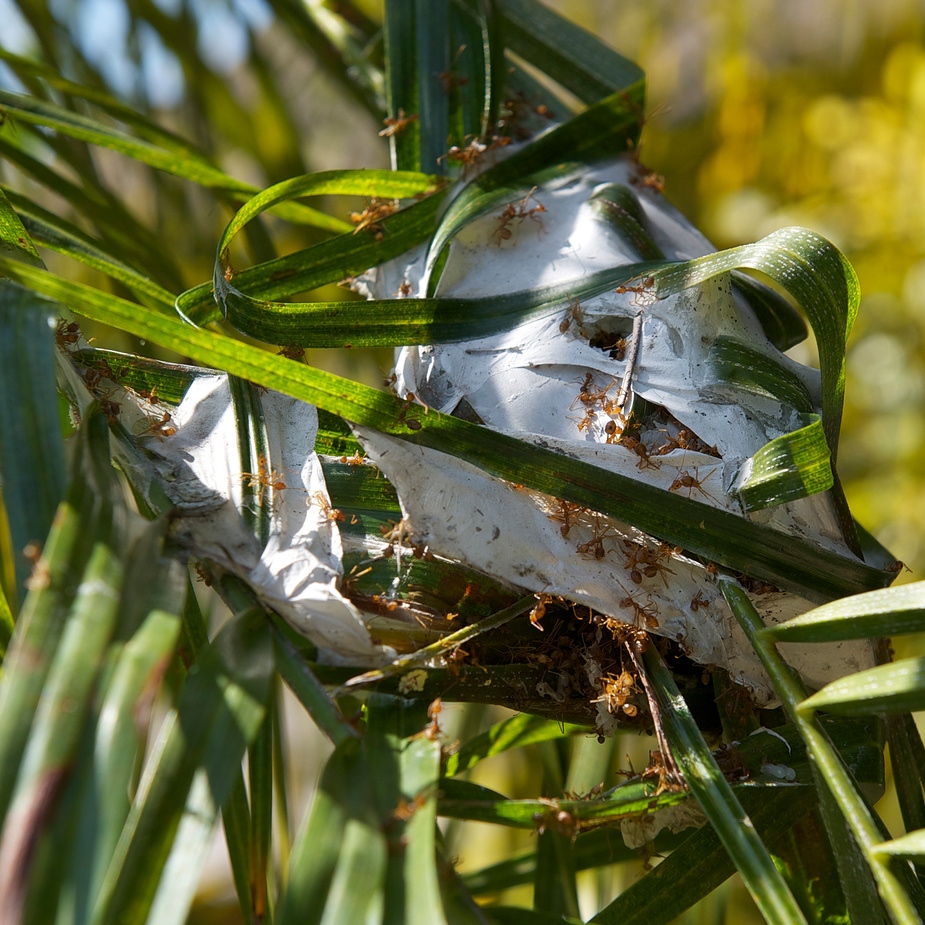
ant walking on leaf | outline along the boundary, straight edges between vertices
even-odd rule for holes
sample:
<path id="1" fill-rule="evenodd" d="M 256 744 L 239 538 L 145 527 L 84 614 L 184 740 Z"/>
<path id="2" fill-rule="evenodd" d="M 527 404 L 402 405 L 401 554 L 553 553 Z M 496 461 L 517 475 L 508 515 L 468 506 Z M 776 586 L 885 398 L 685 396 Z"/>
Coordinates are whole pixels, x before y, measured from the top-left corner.
<path id="1" fill-rule="evenodd" d="M 533 195 L 538 187 L 534 186 L 523 199 L 507 205 L 498 217 L 499 226 L 493 232 L 492 237 L 499 246 L 513 237 L 513 231 L 510 226 L 512 222 L 517 222 L 518 228 L 528 218 L 538 224 L 541 233 L 544 229 L 541 213 L 546 213 L 546 207 Z M 530 200 L 534 202 L 535 206 L 529 207 Z"/>
<path id="2" fill-rule="evenodd" d="M 440 83 L 444 93 L 448 94 L 457 88 L 465 85 L 470 81 L 468 77 L 458 75 L 455 71 L 457 65 L 460 57 L 467 48 L 466 44 L 461 44 L 457 50 L 447 70 L 433 74 Z"/>
<path id="3" fill-rule="evenodd" d="M 292 342 L 282 347 L 277 351 L 277 355 L 286 357 L 288 359 L 299 361 L 304 361 L 305 357 L 305 350 L 303 346 L 294 342 Z"/>
<path id="4" fill-rule="evenodd" d="M 703 495 L 713 501 L 719 503 L 716 498 L 704 489 L 702 485 L 716 470 L 715 468 L 710 470 L 703 478 L 699 478 L 699 470 L 695 468 L 695 476 L 690 475 L 690 473 L 682 471 L 679 475 L 672 483 L 669 489 L 671 491 L 677 491 L 683 488 L 687 488 L 688 492 L 687 497 L 691 498 L 693 491 L 698 491 Z"/>
<path id="5" fill-rule="evenodd" d="M 411 124 L 419 120 L 419 116 L 415 114 L 406 115 L 403 108 L 400 107 L 395 117 L 389 117 L 384 119 L 383 124 L 387 127 L 378 133 L 380 137 L 391 137 L 398 134 Z"/>
<path id="6" fill-rule="evenodd" d="M 362 212 L 349 212 L 349 219 L 355 225 L 354 234 L 368 229 L 373 235 L 376 241 L 382 241 L 384 230 L 379 222 L 398 211 L 400 205 L 398 200 L 377 197 L 373 197 Z"/>

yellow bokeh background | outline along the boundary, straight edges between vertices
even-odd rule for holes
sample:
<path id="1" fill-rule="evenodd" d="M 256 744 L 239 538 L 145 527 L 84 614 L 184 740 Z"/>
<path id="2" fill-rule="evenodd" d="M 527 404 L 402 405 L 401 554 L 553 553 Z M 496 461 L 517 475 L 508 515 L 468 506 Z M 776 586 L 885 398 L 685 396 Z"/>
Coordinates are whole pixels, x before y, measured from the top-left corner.
<path id="1" fill-rule="evenodd" d="M 666 178 L 666 194 L 719 248 L 750 242 L 786 225 L 804 225 L 828 237 L 847 254 L 861 278 L 862 304 L 849 345 L 847 401 L 838 466 L 855 516 L 911 568 L 903 579 L 921 578 L 925 569 L 925 95 L 925 3 L 912 0 L 768 2 L 697 0 L 688 3 L 572 1 L 556 7 L 644 67 L 649 81 L 649 119 L 643 134 L 641 159 Z"/>

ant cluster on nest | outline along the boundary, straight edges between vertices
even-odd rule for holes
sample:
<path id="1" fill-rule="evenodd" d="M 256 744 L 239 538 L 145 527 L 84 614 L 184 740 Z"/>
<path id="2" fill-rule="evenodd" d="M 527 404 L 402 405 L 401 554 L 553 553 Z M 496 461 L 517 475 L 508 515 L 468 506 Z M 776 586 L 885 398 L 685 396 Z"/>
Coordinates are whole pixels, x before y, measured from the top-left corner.
<path id="1" fill-rule="evenodd" d="M 79 322 L 59 318 L 56 325 L 55 338 L 56 347 L 69 357 L 89 396 L 98 401 L 110 424 L 115 425 L 124 419 L 125 397 L 130 397 L 128 420 L 125 426 L 136 437 L 152 436 L 162 440 L 175 436 L 177 429 L 171 410 L 157 397 L 157 384 L 141 386 L 137 381 L 131 384 L 127 367 L 114 369 L 109 357 L 95 352 L 81 330 Z M 72 416 L 79 416 L 72 406 Z"/>

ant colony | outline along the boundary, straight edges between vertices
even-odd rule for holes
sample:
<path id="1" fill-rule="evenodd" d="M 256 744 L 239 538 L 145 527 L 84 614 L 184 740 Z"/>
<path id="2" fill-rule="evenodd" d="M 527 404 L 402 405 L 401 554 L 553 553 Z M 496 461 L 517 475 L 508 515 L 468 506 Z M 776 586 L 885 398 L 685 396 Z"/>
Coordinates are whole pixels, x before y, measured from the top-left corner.
<path id="1" fill-rule="evenodd" d="M 533 306 L 503 331 L 461 342 L 401 348 L 397 353 L 392 388 L 438 414 L 453 414 L 595 468 L 600 475 L 563 482 L 559 497 L 502 480 L 453 457 L 364 428 L 355 430 L 366 453 L 398 490 L 412 542 L 540 596 L 530 621 L 544 631 L 550 622 L 550 601 L 563 600 L 645 633 L 667 636 L 698 665 L 722 667 L 762 705 L 773 701 L 771 686 L 722 599 L 716 565 L 653 528 L 651 534 L 618 517 L 626 501 L 603 513 L 581 502 L 580 482 L 613 485 L 613 497 L 666 512 L 665 523 L 719 523 L 718 516 L 749 519 L 736 492 L 751 459 L 771 441 L 801 427 L 800 409 L 729 379 L 720 360 L 720 348 L 746 347 L 816 395 L 819 374 L 784 356 L 762 333 L 752 309 L 724 274 L 679 291 L 663 284 L 656 261 L 681 261 L 713 252 L 713 247 L 662 198 L 663 180 L 629 154 L 546 184 L 528 182 L 485 205 L 453 237 L 434 294 L 439 298 L 508 299 Z M 829 495 L 819 494 L 760 511 L 761 524 L 787 535 L 796 533 L 838 554 L 850 555 Z M 424 251 L 391 261 L 363 280 L 371 297 L 386 298 L 407 288 L 428 291 Z M 834 653 L 796 653 L 792 662 L 813 687 L 869 662 L 869 653 L 851 645 Z M 740 576 L 757 609 L 766 618 L 785 619 L 812 606 L 798 595 Z M 478 142 L 446 153 L 465 181 L 508 156 L 509 150 Z M 599 716 L 618 705 L 631 684 L 616 671 L 599 692 Z M 545 302 L 529 302 L 539 292 Z"/>

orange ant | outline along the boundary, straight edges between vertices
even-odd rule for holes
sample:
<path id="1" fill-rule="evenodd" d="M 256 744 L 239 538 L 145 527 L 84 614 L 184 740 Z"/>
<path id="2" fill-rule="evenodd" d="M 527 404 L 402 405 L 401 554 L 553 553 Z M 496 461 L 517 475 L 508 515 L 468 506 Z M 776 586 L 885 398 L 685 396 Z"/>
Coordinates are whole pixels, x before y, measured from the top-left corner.
<path id="1" fill-rule="evenodd" d="M 445 154 L 438 158 L 438 163 L 442 163 L 444 160 L 458 164 L 462 169 L 462 173 L 465 177 L 469 168 L 473 165 L 487 152 L 508 145 L 511 140 L 500 136 L 492 136 L 491 142 L 487 144 L 478 139 L 473 139 L 463 147 L 452 145 Z"/>
<path id="2" fill-rule="evenodd" d="M 142 389 L 137 392 L 138 396 L 144 401 L 152 405 L 158 404 L 158 400 L 156 395 L 157 389 L 157 383 L 150 389 Z"/>
<path id="3" fill-rule="evenodd" d="M 579 432 L 583 432 L 589 429 L 597 415 L 593 408 L 590 408 L 585 411 L 584 417 L 578 421 L 577 426 Z"/>
<path id="4" fill-rule="evenodd" d="M 383 230 L 378 222 L 398 211 L 399 207 L 398 200 L 373 197 L 367 206 L 362 212 L 349 212 L 349 220 L 355 224 L 354 234 L 367 229 L 373 233 L 376 241 L 382 241 Z"/>
<path id="5" fill-rule="evenodd" d="M 734 576 L 744 589 L 751 594 L 758 595 L 764 595 L 776 592 L 780 590 L 775 586 L 762 580 L 754 578 L 744 573 L 735 572 Z"/>
<path id="6" fill-rule="evenodd" d="M 393 295 L 398 297 L 405 298 L 411 295 L 413 288 L 411 282 L 406 279 L 403 279 L 397 291 Z"/>
<path id="7" fill-rule="evenodd" d="M 509 226 L 515 220 L 520 226 L 528 218 L 536 222 L 542 232 L 543 223 L 539 215 L 546 212 L 546 207 L 533 195 L 538 187 L 534 186 L 523 199 L 507 205 L 498 217 L 499 225 L 492 234 L 492 238 L 496 238 L 499 246 L 506 240 L 512 238 L 513 232 Z M 533 207 L 527 208 L 528 204 L 531 199 L 537 204 Z"/>
<path id="8" fill-rule="evenodd" d="M 663 193 L 665 188 L 665 178 L 654 171 L 648 171 L 641 180 L 643 186 L 654 190 L 658 193 Z"/>
<path id="9" fill-rule="evenodd" d="M 308 502 L 309 507 L 312 503 L 312 500 L 318 504 L 322 512 L 329 521 L 334 522 L 344 522 L 347 516 L 339 509 L 333 508 L 328 499 L 322 491 L 316 491 Z"/>
<path id="10" fill-rule="evenodd" d="M 682 473 L 674 480 L 668 491 L 677 491 L 683 488 L 688 488 L 688 498 L 690 498 L 694 490 L 698 491 L 706 497 L 716 502 L 717 500 L 702 487 L 703 482 L 707 480 L 716 470 L 712 468 L 703 479 L 699 478 L 699 470 L 695 468 L 698 477 L 691 476 L 689 473 Z"/>
<path id="11" fill-rule="evenodd" d="M 418 794 L 410 802 L 401 798 L 397 807 L 393 815 L 398 821 L 408 821 L 415 812 L 426 804 L 428 798 L 423 794 Z"/>
<path id="12" fill-rule="evenodd" d="M 456 163 L 462 167 L 463 174 L 488 150 L 488 146 L 477 139 L 473 139 L 464 147 L 460 147 L 456 145 L 451 146 L 446 153 L 439 158 L 438 162 L 445 160 Z"/>
<path id="13" fill-rule="evenodd" d="M 665 455 L 677 449 L 695 449 L 693 441 L 697 438 L 687 429 L 681 428 L 675 436 L 667 435 L 667 442 L 661 445 L 656 451 L 658 455 Z"/>
<path id="14" fill-rule="evenodd" d="M 655 750 L 650 753 L 650 763 L 640 776 L 643 780 L 657 778 L 659 783 L 654 795 L 658 796 L 665 792 L 673 792 L 683 789 L 680 776 L 676 770 L 666 765 L 674 765 L 674 761 L 666 762 L 664 753 L 660 750 Z"/>
<path id="15" fill-rule="evenodd" d="M 582 336 L 587 336 L 584 326 L 584 316 L 580 301 L 576 298 L 568 297 L 569 306 L 563 319 L 559 325 L 559 331 L 563 334 L 567 333 L 570 328 L 573 321 L 575 322 Z"/>
<path id="16" fill-rule="evenodd" d="M 591 702 L 605 702 L 609 713 L 615 714 L 620 710 L 629 717 L 637 716 L 638 708 L 634 705 L 626 702 L 636 689 L 636 678 L 629 672 L 624 669 L 619 675 L 608 674 L 601 677 L 602 694 Z"/>
<path id="17" fill-rule="evenodd" d="M 88 389 L 93 392 L 98 389 L 104 377 L 103 373 L 98 368 L 90 367 L 84 373 L 84 380 Z"/>
<path id="18" fill-rule="evenodd" d="M 523 124 L 532 113 L 546 120 L 551 120 L 556 117 L 546 104 L 540 103 L 536 105 L 528 101 L 523 91 L 516 91 L 516 96 L 504 101 L 503 114 L 497 125 L 500 130 L 505 131 L 521 140 L 530 137 L 531 132 L 529 128 Z"/>
<path id="19" fill-rule="evenodd" d="M 266 488 L 276 491 L 282 491 L 289 488 L 283 480 L 282 474 L 270 468 L 264 454 L 258 454 L 258 474 L 242 472 L 241 477 L 250 488 Z"/>
<path id="20" fill-rule="evenodd" d="M 539 802 L 550 806 L 545 812 L 534 813 L 532 817 L 538 835 L 543 835 L 547 830 L 573 840 L 577 837 L 579 829 L 579 821 L 568 811 L 560 809 L 557 800 L 540 797 Z"/>
<path id="21" fill-rule="evenodd" d="M 563 537 L 567 536 L 572 526 L 574 526 L 579 516 L 588 510 L 575 503 L 569 502 L 561 499 L 557 499 L 557 506 L 558 510 L 554 513 L 548 515 L 552 520 L 561 524 L 559 529 L 560 533 Z"/>
<path id="22" fill-rule="evenodd" d="M 602 389 L 592 389 L 593 375 L 592 371 L 585 374 L 585 379 L 580 388 L 579 394 L 573 402 L 571 407 L 574 408 L 575 402 L 580 402 L 586 405 L 593 405 L 601 401 L 604 411 L 610 411 L 609 404 L 606 400 L 607 393 L 617 384 L 617 380 L 613 379 L 611 383 L 606 387 Z"/>
<path id="23" fill-rule="evenodd" d="M 407 412 L 417 399 L 414 393 L 409 391 L 406 394 L 404 402 L 398 417 L 398 422 L 405 423 L 408 428 L 415 431 L 420 430 L 422 426 L 421 422 L 415 419 L 406 420 Z M 423 405 L 425 414 L 429 411 L 428 406 Z"/>
<path id="24" fill-rule="evenodd" d="M 614 343 L 608 347 L 602 348 L 608 352 L 611 358 L 621 362 L 625 359 L 628 343 L 626 338 L 621 336 Z"/>
<path id="25" fill-rule="evenodd" d="M 529 617 L 531 624 L 540 631 L 544 631 L 541 621 L 545 614 L 547 605 L 553 600 L 551 595 L 543 593 L 534 594 L 538 602 L 531 611 Z"/>
<path id="26" fill-rule="evenodd" d="M 55 337 L 56 344 L 60 349 L 71 351 L 77 344 L 81 336 L 80 325 L 77 321 L 67 322 L 66 319 L 60 318 L 57 323 Z"/>
<path id="27" fill-rule="evenodd" d="M 659 468 L 660 464 L 651 458 L 648 447 L 640 440 L 634 437 L 626 435 L 626 427 L 619 440 L 620 445 L 624 446 L 638 457 L 637 469 L 650 468 Z"/>
<path id="28" fill-rule="evenodd" d="M 389 612 L 395 611 L 399 607 L 399 602 L 395 600 L 386 598 L 378 594 L 372 594 L 371 599 L 375 604 Z"/>
<path id="29" fill-rule="evenodd" d="M 639 433 L 639 427 L 634 421 L 632 412 L 629 416 L 625 416 L 614 401 L 604 400 L 603 405 L 604 411 L 610 418 L 604 429 L 607 436 L 607 443 L 621 443 L 626 436 L 627 441 L 637 439 L 631 435 L 635 427 L 635 433 Z"/>
<path id="30" fill-rule="evenodd" d="M 688 450 L 718 457 L 720 456 L 716 446 L 709 446 L 692 431 L 686 428 L 680 428 L 676 436 L 672 436 L 663 430 L 667 437 L 667 442 L 658 448 L 657 455 L 665 455 L 677 449 Z"/>
<path id="31" fill-rule="evenodd" d="M 522 223 L 525 218 L 529 216 L 542 225 L 541 219 L 536 218 L 535 213 L 540 212 L 545 212 L 545 207 L 537 200 L 537 206 L 530 210 L 526 210 L 526 203 L 531 198 L 536 186 L 525 198 L 517 203 L 509 203 L 498 217 L 499 227 L 493 232 L 492 237 L 497 237 L 499 247 L 504 240 L 509 240 L 513 235 L 513 231 L 508 227 L 512 221 L 517 220 Z"/>
<path id="32" fill-rule="evenodd" d="M 638 294 L 643 294 L 646 290 L 654 285 L 655 281 L 655 277 L 651 275 L 642 279 L 642 283 L 636 286 L 620 285 L 613 291 L 618 294 L 624 294 L 628 292 Z"/>
<path id="33" fill-rule="evenodd" d="M 365 465 L 365 457 L 360 454 L 358 449 L 351 458 L 345 455 L 340 457 L 339 461 L 343 464 L 351 465 L 355 467 Z"/>
<path id="34" fill-rule="evenodd" d="M 97 367 L 103 374 L 107 378 L 114 382 L 118 382 L 124 373 L 124 367 L 118 374 L 112 369 L 109 363 L 106 359 L 102 359 L 97 363 Z"/>
<path id="35" fill-rule="evenodd" d="M 148 426 L 137 436 L 142 436 L 149 433 L 161 439 L 172 436 L 178 431 L 172 423 L 172 417 L 169 411 L 165 410 L 161 418 L 148 424 Z"/>
<path id="36" fill-rule="evenodd" d="M 445 94 L 449 94 L 453 89 L 463 86 L 468 83 L 468 77 L 460 77 L 453 73 L 453 71 L 461 55 L 465 50 L 467 46 L 463 44 L 458 49 L 448 69 L 443 72 L 433 74 L 440 82 L 443 90 Z"/>
<path id="37" fill-rule="evenodd" d="M 696 595 L 691 601 L 690 604 L 691 610 L 695 612 L 699 609 L 709 607 L 709 602 L 703 595 L 703 591 L 699 590 Z"/>
<path id="38" fill-rule="evenodd" d="M 305 356 L 305 351 L 304 347 L 294 342 L 282 347 L 277 351 L 277 355 L 280 355 L 292 360 L 304 360 Z"/>
<path id="39" fill-rule="evenodd" d="M 649 598 L 647 604 L 641 605 L 629 595 L 620 601 L 620 606 L 625 609 L 632 609 L 634 613 L 634 624 L 637 626 L 644 626 L 648 629 L 654 629 L 658 627 L 658 616 L 659 610 L 657 605 Z"/>
<path id="40" fill-rule="evenodd" d="M 384 541 L 388 543 L 389 547 L 394 553 L 394 545 L 404 546 L 410 544 L 411 536 L 411 531 L 410 526 L 403 517 L 398 523 L 391 521 L 389 523 L 380 525 L 380 532 Z M 387 553 L 384 558 L 389 558 L 392 553 Z"/>
<path id="41" fill-rule="evenodd" d="M 660 540 L 657 544 L 657 555 L 661 558 L 671 558 L 681 556 L 684 551 L 682 547 L 678 546 L 672 546 L 668 543 Z"/>
<path id="42" fill-rule="evenodd" d="M 636 296 L 643 295 L 650 295 L 649 291 L 655 283 L 655 277 L 651 275 L 641 279 L 641 284 L 637 285 L 622 285 L 617 287 L 613 292 L 620 294 L 632 293 Z"/>
<path id="43" fill-rule="evenodd" d="M 121 409 L 120 403 L 107 397 L 100 398 L 101 407 L 107 418 L 110 425 L 114 425 L 116 422 Z"/>
<path id="44" fill-rule="evenodd" d="M 667 557 L 659 546 L 654 551 L 649 546 L 627 540 L 623 540 L 625 560 L 624 566 L 630 573 L 631 580 L 636 584 L 641 584 L 644 578 L 652 578 L 659 576 L 667 588 L 665 573 L 675 574 L 662 560 Z"/>
<path id="45" fill-rule="evenodd" d="M 436 741 L 440 734 L 440 729 L 438 723 L 439 714 L 443 711 L 442 701 L 438 696 L 428 707 L 427 714 L 430 721 L 423 731 L 424 737 L 431 741 Z"/>
<path id="46" fill-rule="evenodd" d="M 607 555 L 602 542 L 613 535 L 613 528 L 608 524 L 601 525 L 601 515 L 593 514 L 592 538 L 588 541 L 577 545 L 576 550 L 579 554 L 586 555 L 591 554 L 596 559 L 602 559 Z"/>
<path id="47" fill-rule="evenodd" d="M 459 676 L 463 668 L 467 665 L 478 665 L 477 661 L 474 659 L 473 654 L 462 646 L 458 644 L 453 650 L 442 657 L 444 665 L 449 675 L 455 678 Z"/>
<path id="48" fill-rule="evenodd" d="M 420 120 L 417 114 L 406 115 L 403 108 L 399 108 L 398 112 L 396 117 L 389 117 L 384 119 L 383 124 L 387 127 L 378 133 L 380 137 L 392 137 L 405 129 L 409 125 Z"/>

